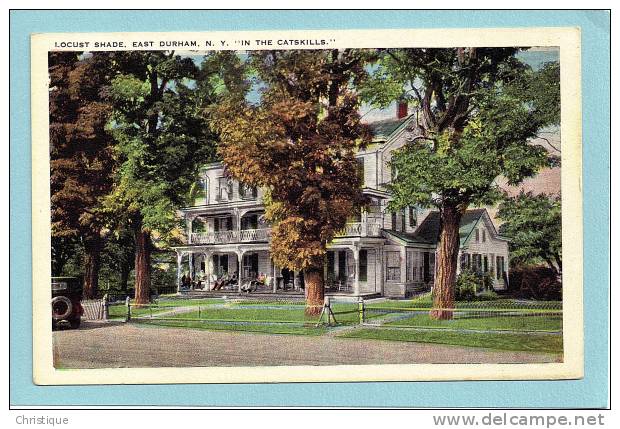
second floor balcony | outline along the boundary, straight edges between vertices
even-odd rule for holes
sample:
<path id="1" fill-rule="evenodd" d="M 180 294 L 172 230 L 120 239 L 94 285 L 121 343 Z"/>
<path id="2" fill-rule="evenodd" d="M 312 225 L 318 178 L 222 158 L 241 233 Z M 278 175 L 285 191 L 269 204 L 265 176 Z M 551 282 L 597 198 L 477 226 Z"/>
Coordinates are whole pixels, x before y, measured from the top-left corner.
<path id="1" fill-rule="evenodd" d="M 336 234 L 336 238 L 341 237 L 377 237 L 381 236 L 382 225 L 377 222 L 348 222 L 343 229 Z"/>
<path id="2" fill-rule="evenodd" d="M 240 243 L 263 242 L 268 242 L 271 237 L 271 228 L 261 228 L 257 229 L 230 230 L 205 232 L 195 232 L 190 234 L 189 244 L 217 244 Z M 379 223 L 373 222 L 366 223 L 360 222 L 349 222 L 336 236 L 336 238 L 347 237 L 380 237 L 382 227 Z"/>
<path id="3" fill-rule="evenodd" d="M 263 228 L 259 229 L 231 230 L 209 232 L 198 232 L 190 234 L 190 244 L 223 244 L 245 242 L 260 242 L 269 241 L 271 234 L 271 228 Z"/>

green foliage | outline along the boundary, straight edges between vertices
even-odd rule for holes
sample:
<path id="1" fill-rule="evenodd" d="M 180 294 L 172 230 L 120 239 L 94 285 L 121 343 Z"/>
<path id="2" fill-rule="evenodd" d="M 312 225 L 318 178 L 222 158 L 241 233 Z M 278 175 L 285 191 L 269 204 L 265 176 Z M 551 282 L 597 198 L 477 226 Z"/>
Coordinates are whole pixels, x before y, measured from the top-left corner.
<path id="1" fill-rule="evenodd" d="M 108 208 L 115 213 L 124 214 L 130 219 L 137 218 L 144 231 L 158 231 L 160 238 L 167 238 L 180 225 L 175 216 L 176 209 L 187 202 L 187 196 L 178 189 L 189 189 L 194 180 L 199 166 L 213 158 L 215 137 L 209 130 L 202 113 L 208 98 L 209 83 L 207 74 L 199 72 L 191 59 L 165 52 L 131 52 L 118 60 L 124 67 L 111 83 L 110 94 L 114 107 L 113 119 L 108 126 L 117 143 L 115 149 L 120 165 L 114 190 L 107 200 Z"/>
<path id="2" fill-rule="evenodd" d="M 476 292 L 481 289 L 481 280 L 479 276 L 472 272 L 468 270 L 463 270 L 459 275 L 457 279 L 455 293 L 455 299 L 458 301 L 470 301 L 475 300 Z"/>
<path id="3" fill-rule="evenodd" d="M 562 230 L 561 201 L 560 197 L 542 194 L 536 195 L 521 192 L 518 196 L 504 201 L 500 206 L 497 216 L 504 222 L 500 227 L 499 232 L 510 239 L 511 263 L 519 265 L 535 264 L 544 262 L 556 272 L 561 271 L 562 249 L 561 228 Z"/>
<path id="4" fill-rule="evenodd" d="M 238 58 L 226 57 L 222 64 L 221 73 L 229 70 L 237 78 L 226 81 L 227 73 L 222 76 L 227 85 L 219 103 L 210 113 L 214 120 L 212 124 L 221 138 L 219 152 L 231 176 L 244 183 L 266 188 L 266 217 L 272 224 L 271 252 L 278 266 L 299 270 L 322 266 L 326 245 L 345 224 L 349 214 L 360 209 L 364 202 L 355 154 L 356 149 L 370 141 L 370 130 L 361 123 L 358 111 L 359 101 L 351 85 L 364 79 L 364 66 L 369 54 L 363 50 L 292 51 L 258 51 L 250 54 L 245 62 Z M 247 93 L 253 84 L 262 87 L 260 103 L 254 104 L 247 100 Z"/>
<path id="5" fill-rule="evenodd" d="M 481 274 L 466 269 L 461 272 L 457 278 L 455 293 L 455 299 L 458 301 L 488 301 L 498 299 L 498 295 L 492 290 L 492 285 L 493 283 L 492 276 L 487 273 Z"/>

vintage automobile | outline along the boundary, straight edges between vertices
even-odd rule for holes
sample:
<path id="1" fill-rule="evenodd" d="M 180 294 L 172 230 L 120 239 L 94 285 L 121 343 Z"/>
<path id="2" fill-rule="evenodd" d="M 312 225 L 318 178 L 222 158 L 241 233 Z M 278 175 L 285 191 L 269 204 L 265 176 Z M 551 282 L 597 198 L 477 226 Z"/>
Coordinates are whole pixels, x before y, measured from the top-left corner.
<path id="1" fill-rule="evenodd" d="M 81 305 L 82 293 L 82 282 L 79 278 L 71 277 L 52 277 L 51 284 L 52 298 L 51 302 L 52 312 L 52 329 L 67 328 L 79 328 L 83 309 Z"/>

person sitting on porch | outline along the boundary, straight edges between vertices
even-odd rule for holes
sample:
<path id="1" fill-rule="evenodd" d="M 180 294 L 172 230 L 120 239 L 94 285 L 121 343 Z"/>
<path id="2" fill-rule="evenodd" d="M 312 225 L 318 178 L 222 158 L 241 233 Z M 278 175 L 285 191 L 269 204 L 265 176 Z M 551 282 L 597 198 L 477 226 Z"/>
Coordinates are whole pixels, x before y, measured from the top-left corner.
<path id="1" fill-rule="evenodd" d="M 265 284 L 266 278 L 265 274 L 262 272 L 260 272 L 257 278 L 257 281 L 263 284 Z"/>
<path id="2" fill-rule="evenodd" d="M 228 274 L 224 274 L 223 276 L 218 279 L 214 282 L 214 285 L 212 290 L 220 290 L 229 280 Z"/>

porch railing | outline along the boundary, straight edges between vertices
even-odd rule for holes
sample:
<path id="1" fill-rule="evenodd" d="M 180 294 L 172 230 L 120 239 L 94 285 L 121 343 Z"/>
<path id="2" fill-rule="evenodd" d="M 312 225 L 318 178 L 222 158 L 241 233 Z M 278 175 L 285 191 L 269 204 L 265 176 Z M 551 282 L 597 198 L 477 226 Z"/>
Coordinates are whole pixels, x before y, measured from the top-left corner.
<path id="1" fill-rule="evenodd" d="M 270 239 L 271 233 L 271 228 L 264 228 L 262 229 L 249 229 L 240 231 L 240 242 L 266 241 Z"/>
<path id="2" fill-rule="evenodd" d="M 375 237 L 380 236 L 381 230 L 381 225 L 377 223 L 373 222 L 361 223 L 363 222 L 351 222 L 346 224 L 344 228 L 340 232 L 335 235 L 338 237 L 349 236 L 364 236 Z"/>
<path id="3" fill-rule="evenodd" d="M 272 229 L 266 228 L 264 229 L 257 229 L 243 230 L 239 231 L 235 230 L 212 232 L 191 233 L 191 237 L 190 244 L 223 244 L 239 242 L 267 241 L 270 237 Z"/>

